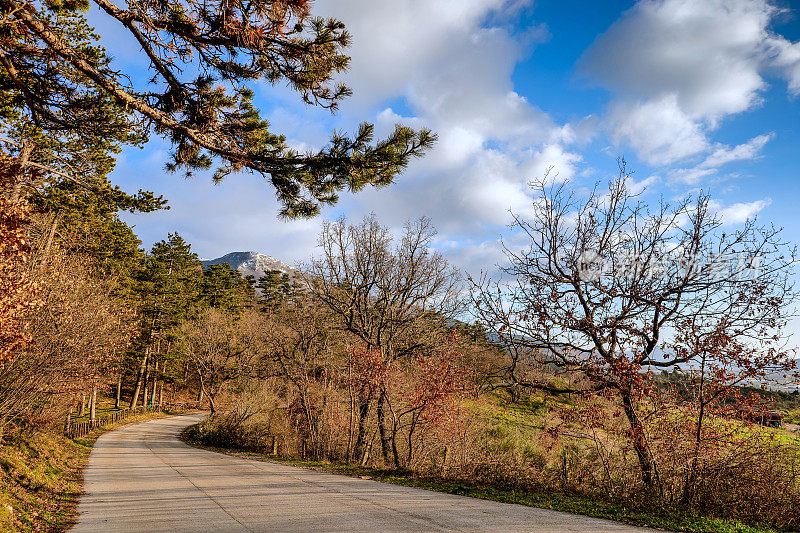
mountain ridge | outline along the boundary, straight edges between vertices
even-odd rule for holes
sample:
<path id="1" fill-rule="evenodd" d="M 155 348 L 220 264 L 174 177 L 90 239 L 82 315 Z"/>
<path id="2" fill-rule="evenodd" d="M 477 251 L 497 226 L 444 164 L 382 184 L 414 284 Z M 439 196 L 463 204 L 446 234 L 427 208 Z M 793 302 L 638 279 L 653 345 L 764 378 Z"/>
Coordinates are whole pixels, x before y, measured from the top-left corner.
<path id="1" fill-rule="evenodd" d="M 244 276 L 252 275 L 256 281 L 265 274 L 268 270 L 276 270 L 288 275 L 291 281 L 302 276 L 302 272 L 298 269 L 287 264 L 273 257 L 253 251 L 238 251 L 231 252 L 215 259 L 202 260 L 202 264 L 204 268 L 218 264 L 227 263 L 233 268 L 237 270 Z"/>

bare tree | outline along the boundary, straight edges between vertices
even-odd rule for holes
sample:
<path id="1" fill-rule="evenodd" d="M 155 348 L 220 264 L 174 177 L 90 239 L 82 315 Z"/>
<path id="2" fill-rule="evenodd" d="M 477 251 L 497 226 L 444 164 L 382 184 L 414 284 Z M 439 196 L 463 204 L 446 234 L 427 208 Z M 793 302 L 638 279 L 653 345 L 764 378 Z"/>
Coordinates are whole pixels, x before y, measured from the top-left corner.
<path id="1" fill-rule="evenodd" d="M 704 352 L 688 348 L 685 339 L 675 334 L 676 328 L 690 320 L 698 335 L 698 328 L 710 331 L 724 321 L 725 329 L 737 342 L 759 348 L 742 354 L 737 366 L 794 365 L 782 348 L 783 331 L 795 297 L 790 275 L 796 261 L 794 251 L 780 240 L 780 230 L 747 221 L 735 231 L 725 232 L 720 219 L 710 211 L 708 196 L 701 195 L 671 205 L 663 200 L 652 210 L 631 192 L 623 160 L 619 178 L 611 182 L 606 193 L 593 192 L 581 200 L 568 190 L 568 184 L 554 184 L 546 178 L 531 185 L 537 194 L 530 218 L 514 217 L 515 226 L 528 241 L 524 250 L 505 249 L 508 262 L 500 281 L 472 280 L 474 309 L 486 328 L 506 346 L 511 361 L 503 376 L 505 386 L 534 388 L 555 392 L 601 392 L 619 399 L 630 426 L 630 439 L 638 458 L 643 482 L 647 485 L 658 479 L 637 403 L 648 390 L 648 370 L 692 365 Z M 562 376 L 573 376 L 569 386 L 562 385 L 525 371 L 536 365 L 546 365 Z M 766 377 L 764 372 L 755 372 L 750 377 Z"/>
<path id="2" fill-rule="evenodd" d="M 320 394 L 333 372 L 334 355 L 343 351 L 334 349 L 339 342 L 338 336 L 331 326 L 331 321 L 326 309 L 307 298 L 297 298 L 273 309 L 265 334 L 265 350 L 274 366 L 275 374 L 286 381 L 295 392 L 297 397 L 289 403 L 289 414 L 301 439 L 302 451 L 310 450 L 315 457 L 322 453 L 320 436 L 322 432 L 320 415 L 325 409 L 328 398 L 324 393 Z"/>
<path id="3" fill-rule="evenodd" d="M 25 273 L 38 287 L 37 296 L 44 304 L 40 309 L 28 310 L 25 319 L 35 342 L 20 350 L 0 368 L 0 429 L 11 424 L 24 424 L 36 420 L 47 421 L 63 415 L 68 403 L 90 384 L 96 386 L 104 382 L 109 368 L 117 364 L 121 352 L 128 347 L 133 330 L 133 317 L 121 299 L 113 295 L 114 280 L 96 278 L 88 260 L 68 255 L 56 246 L 50 251 L 47 262 L 39 261 L 43 248 L 40 235 L 34 235 L 32 260 L 25 263 Z"/>
<path id="4" fill-rule="evenodd" d="M 437 233 L 428 218 L 407 222 L 400 242 L 395 247 L 389 230 L 380 225 L 374 213 L 357 225 L 348 225 L 344 218 L 324 225 L 319 241 L 323 256 L 312 261 L 308 268 L 312 281 L 310 291 L 341 323 L 342 328 L 359 339 L 367 350 L 378 349 L 384 361 L 388 362 L 423 349 L 427 346 L 426 337 L 410 335 L 421 321 L 437 320 L 443 325 L 459 311 L 460 277 L 457 270 L 449 265 L 444 257 L 430 248 Z M 358 392 L 358 427 L 354 452 L 355 459 L 359 461 L 364 451 L 365 426 L 371 403 L 375 400 L 384 461 L 390 463 L 392 433 L 386 425 L 387 390 L 382 386 L 375 397 L 371 387 Z M 397 463 L 396 455 L 392 460 Z"/>
<path id="5" fill-rule="evenodd" d="M 212 414 L 217 410 L 216 401 L 226 385 L 241 377 L 250 375 L 257 361 L 258 347 L 255 334 L 261 322 L 256 312 L 246 311 L 239 316 L 209 307 L 199 318 L 180 327 L 179 335 L 181 350 L 185 353 L 198 375 L 202 394 L 208 398 Z"/>

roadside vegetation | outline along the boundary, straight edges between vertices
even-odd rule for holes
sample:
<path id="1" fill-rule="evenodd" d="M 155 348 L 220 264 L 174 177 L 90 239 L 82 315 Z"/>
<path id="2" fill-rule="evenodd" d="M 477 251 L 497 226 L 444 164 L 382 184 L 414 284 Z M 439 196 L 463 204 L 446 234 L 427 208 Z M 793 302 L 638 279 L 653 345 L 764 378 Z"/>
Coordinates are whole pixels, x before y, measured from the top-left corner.
<path id="1" fill-rule="evenodd" d="M 373 215 L 353 225 L 344 220 L 325 225 L 320 235 L 320 256 L 307 267 L 308 283 L 263 302 L 260 313 L 240 312 L 237 318 L 212 311 L 181 327 L 182 348 L 195 367 L 214 411 L 192 438 L 206 445 L 277 454 L 356 468 L 382 468 L 385 476 L 458 483 L 528 502 L 567 501 L 620 513 L 617 518 L 690 530 L 791 530 L 798 527 L 800 439 L 789 427 L 770 427 L 769 416 L 788 416 L 797 406 L 797 394 L 767 390 L 775 375 L 795 376 L 793 353 L 780 350 L 785 307 L 794 300 L 784 255 L 769 255 L 773 234 L 751 226 L 731 238 L 740 251 L 765 254 L 768 276 L 745 277 L 738 271 L 711 274 L 706 264 L 656 279 L 578 278 L 579 258 L 559 255 L 580 248 L 555 236 L 510 259 L 504 284 L 471 281 L 472 300 L 463 298 L 464 279 L 431 247 L 435 234 L 427 220 L 411 221 L 396 242 Z M 610 187 L 608 204 L 590 199 L 583 212 L 598 235 L 611 231 L 595 222 L 629 220 L 614 231 L 647 228 L 656 234 L 627 234 L 628 242 L 647 243 L 657 257 L 657 239 L 676 240 L 667 230 L 681 213 L 704 213 L 706 198 L 652 215 L 638 207 L 628 210 L 624 172 Z M 709 235 L 707 246 L 729 246 L 728 240 L 713 242 L 716 219 L 697 215 L 691 235 Z M 540 218 L 554 226 L 530 231 L 532 237 L 560 232 L 549 211 Z M 559 204 L 544 189 L 542 206 Z M 588 230 L 574 238 L 592 240 Z M 471 312 L 472 324 L 459 319 Z M 544 257 L 535 256 L 550 241 Z M 757 330 L 760 336 L 736 333 Z"/>
<path id="2" fill-rule="evenodd" d="M 192 434 L 203 445 L 280 455 L 287 460 L 442 490 L 691 531 L 786 531 L 800 529 L 800 444 L 788 425 L 800 421 L 795 354 L 786 348 L 786 327 L 798 298 L 791 281 L 797 257 L 778 229 L 749 220 L 735 229 L 723 228 L 704 194 L 647 206 L 630 189 L 626 165 L 605 189 L 588 192 L 545 176 L 532 184 L 535 199 L 527 217 L 514 216 L 516 240 L 499 273 L 461 273 L 444 258 L 431 219 L 409 220 L 399 232 L 382 225 L 379 215 L 324 222 L 315 254 L 293 281 L 276 271 L 254 280 L 225 264 L 205 268 L 187 240 L 172 232 L 147 250 L 119 213 L 149 213 L 168 208 L 166 199 L 151 191 L 125 192 L 109 180 L 118 153 L 157 134 L 172 144 L 168 170 L 208 174 L 216 182 L 243 170 L 261 175 L 276 194 L 282 217 L 309 217 L 338 201 L 338 192 L 385 186 L 435 143 L 435 133 L 399 125 L 384 139 L 374 139 L 373 125 L 363 123 L 353 135 L 334 131 L 327 146 L 300 154 L 260 116 L 252 97 L 258 82 L 285 83 L 307 103 L 334 110 L 351 91 L 333 80 L 347 67 L 349 35 L 341 21 L 316 18 L 305 0 L 141 3 L 4 1 L 0 7 L 0 224 L 0 523 L 12 530 L 60 529 L 68 522 L 91 439 L 68 440 L 62 434 L 66 421 L 86 421 L 126 407 L 209 408 L 212 416 Z M 154 82 L 117 67 L 105 52 L 108 36 L 95 33 L 84 16 L 91 3 L 98 18 L 138 40 Z"/>

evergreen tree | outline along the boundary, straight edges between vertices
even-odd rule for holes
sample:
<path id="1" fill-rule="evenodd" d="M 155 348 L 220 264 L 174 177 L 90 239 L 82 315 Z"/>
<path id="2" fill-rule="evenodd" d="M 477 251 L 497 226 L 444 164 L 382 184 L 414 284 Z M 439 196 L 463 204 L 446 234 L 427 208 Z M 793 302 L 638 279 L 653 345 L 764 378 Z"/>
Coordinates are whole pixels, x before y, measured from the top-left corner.
<path id="1" fill-rule="evenodd" d="M 24 180 L 18 184 L 17 194 L 31 195 L 56 183 L 66 182 L 82 190 L 115 192 L 102 182 L 115 165 L 115 156 L 124 145 L 142 145 L 147 139 L 144 125 L 133 120 L 125 105 L 104 91 L 82 72 L 59 59 L 52 48 L 37 46 L 37 38 L 17 22 L 7 21 L 0 30 L 0 142 L 4 151 L 18 159 L 23 169 L 30 167 L 37 170 L 37 180 Z M 110 61 L 102 46 L 98 44 L 99 36 L 88 25 L 82 13 L 54 5 L 48 7 L 26 4 L 25 8 L 35 12 L 39 7 L 45 11 L 49 22 L 58 28 L 57 33 L 63 44 L 77 51 L 88 61 L 103 70 L 110 68 Z M 0 3 L 0 11 L 15 9 L 6 3 Z"/>
<path id="2" fill-rule="evenodd" d="M 260 290 L 260 301 L 262 305 L 262 310 L 273 309 L 280 306 L 287 300 L 293 297 L 299 290 L 298 286 L 292 282 L 287 274 L 279 270 L 269 270 L 261 277 L 256 285 L 256 289 Z"/>
<path id="3" fill-rule="evenodd" d="M 113 185 L 104 177 L 96 177 L 98 186 L 93 190 L 75 187 L 73 183 L 66 181 L 51 184 L 44 189 L 35 193 L 31 199 L 39 213 L 43 214 L 44 230 L 48 233 L 47 246 L 43 253 L 46 257 L 51 243 L 57 242 L 62 248 L 90 257 L 103 274 L 114 278 L 118 284 L 116 293 L 129 296 L 134 282 L 133 277 L 144 259 L 140 241 L 131 228 L 118 215 L 119 209 L 131 212 L 149 212 L 163 207 L 165 200 L 143 191 L 136 195 L 129 195 Z"/>
<path id="4" fill-rule="evenodd" d="M 139 302 L 140 328 L 140 337 L 133 350 L 142 354 L 131 406 L 135 406 L 142 386 L 146 382 L 150 361 L 168 359 L 173 341 L 170 332 L 182 323 L 196 315 L 199 302 L 202 283 L 202 265 L 197 255 L 191 251 L 191 245 L 184 241 L 176 232 L 168 235 L 167 239 L 154 244 L 150 253 L 146 257 L 142 268 L 137 277 L 136 290 Z"/>
<path id="5" fill-rule="evenodd" d="M 141 244 L 131 229 L 118 218 L 119 211 L 149 212 L 166 207 L 166 200 L 148 191 L 130 194 L 109 182 L 108 175 L 114 168 L 116 155 L 124 145 L 141 145 L 146 139 L 143 128 L 133 121 L 123 105 L 91 83 L 82 73 L 67 65 L 53 63 L 59 61 L 49 49 L 36 51 L 28 46 L 32 37 L 26 32 L 16 32 L 7 24 L 0 31 L 0 152 L 14 156 L 23 171 L 19 173 L 12 197 L 24 197 L 42 217 L 46 259 L 52 244 L 57 243 L 63 248 L 89 256 L 103 274 L 119 280 L 118 294 L 130 294 L 134 270 L 142 260 Z M 82 14 L 54 7 L 51 21 L 60 28 L 60 34 L 68 45 L 78 50 L 99 67 L 108 68 L 110 60 L 102 47 L 97 44 L 99 37 L 87 24 Z M 45 105 L 35 105 L 36 100 L 47 101 Z"/>
<path id="6" fill-rule="evenodd" d="M 254 300 L 254 291 L 252 286 L 242 274 L 225 262 L 220 264 L 212 265 L 204 269 L 200 298 L 202 305 L 219 309 L 234 311 L 239 309 L 248 302 Z"/>
<path id="7" fill-rule="evenodd" d="M 253 87 L 263 80 L 272 83 L 286 83 L 307 102 L 334 110 L 352 91 L 332 80 L 350 61 L 344 51 L 351 39 L 341 22 L 313 17 L 309 0 L 166 0 L 162 2 L 128 2 L 122 9 L 109 0 L 91 0 L 109 31 L 122 31 L 134 38 L 149 61 L 152 77 L 143 78 L 112 65 L 101 45 L 105 41 L 87 25 L 83 12 L 89 9 L 90 0 L 0 0 L 0 9 L 4 22 L 0 35 L 0 110 L 21 125 L 15 129 L 22 159 L 31 145 L 68 146 L 67 140 L 79 146 L 59 159 L 81 162 L 72 152 L 91 155 L 91 166 L 108 165 L 119 144 L 141 144 L 151 131 L 168 137 L 175 148 L 167 168 L 190 172 L 213 168 L 215 181 L 240 170 L 254 172 L 266 177 L 275 188 L 284 216 L 314 216 L 321 205 L 335 203 L 340 190 L 358 191 L 367 185 L 386 186 L 409 162 L 431 146 L 436 137 L 425 129 L 418 131 L 399 125 L 388 138 L 373 143 L 373 125 L 363 123 L 352 137 L 334 131 L 329 144 L 316 152 L 299 153 L 288 145 L 284 136 L 273 132 L 253 103 Z"/>

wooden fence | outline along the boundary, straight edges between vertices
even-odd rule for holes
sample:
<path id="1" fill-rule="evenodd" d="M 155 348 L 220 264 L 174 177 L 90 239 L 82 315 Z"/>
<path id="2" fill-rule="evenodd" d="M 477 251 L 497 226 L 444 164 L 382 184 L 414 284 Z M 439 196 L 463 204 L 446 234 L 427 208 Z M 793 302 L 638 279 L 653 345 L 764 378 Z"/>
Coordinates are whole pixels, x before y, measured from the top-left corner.
<path id="1" fill-rule="evenodd" d="M 110 413 L 99 416 L 92 420 L 81 421 L 79 422 L 71 420 L 71 414 L 68 414 L 65 421 L 64 430 L 65 435 L 71 438 L 76 438 L 81 437 L 87 434 L 93 429 L 103 427 L 134 415 L 150 411 L 157 411 L 159 407 L 137 407 L 132 409 L 126 408 Z"/>

